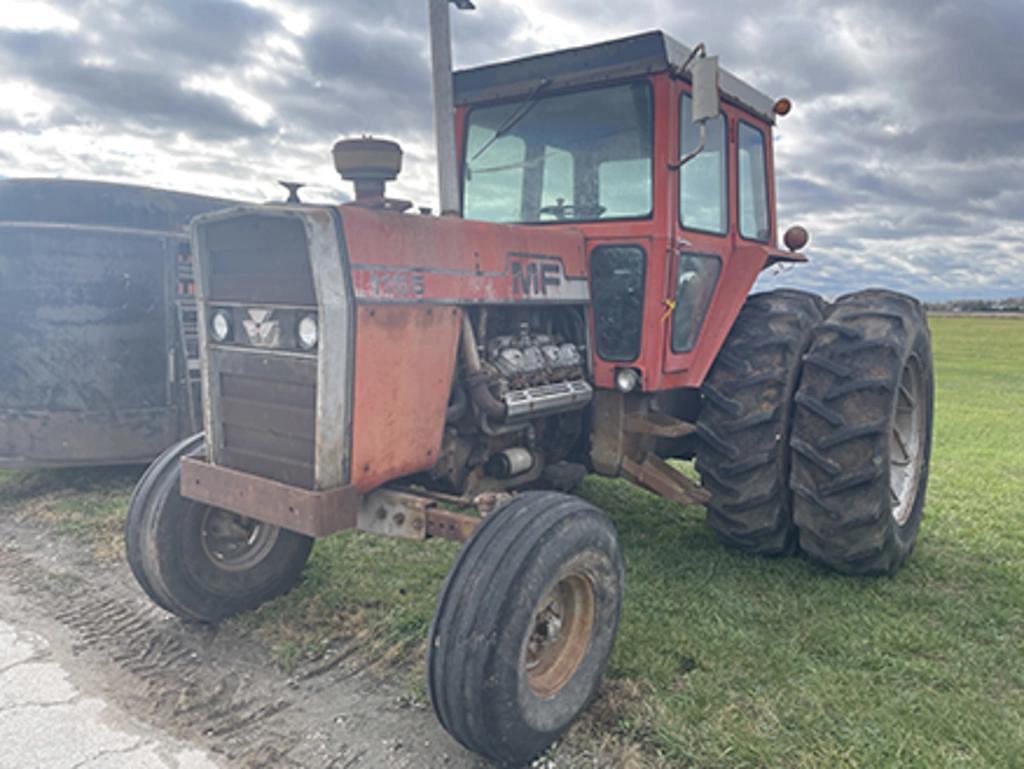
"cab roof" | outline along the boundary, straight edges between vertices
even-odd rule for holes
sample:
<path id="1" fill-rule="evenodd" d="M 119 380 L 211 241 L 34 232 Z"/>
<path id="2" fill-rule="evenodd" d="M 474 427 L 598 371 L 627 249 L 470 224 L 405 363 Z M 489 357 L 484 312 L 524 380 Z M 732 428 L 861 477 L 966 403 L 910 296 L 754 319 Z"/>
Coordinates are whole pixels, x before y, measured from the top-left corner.
<path id="1" fill-rule="evenodd" d="M 590 85 L 637 76 L 669 71 L 678 72 L 692 51 L 660 30 L 586 46 L 561 50 L 458 71 L 454 75 L 455 104 L 461 106 L 524 96 L 530 93 L 542 82 L 547 80 L 551 89 Z M 720 73 L 720 88 L 723 98 L 749 111 L 770 123 L 774 123 L 773 99 L 723 69 Z M 681 74 L 684 79 L 689 80 L 688 74 Z"/>

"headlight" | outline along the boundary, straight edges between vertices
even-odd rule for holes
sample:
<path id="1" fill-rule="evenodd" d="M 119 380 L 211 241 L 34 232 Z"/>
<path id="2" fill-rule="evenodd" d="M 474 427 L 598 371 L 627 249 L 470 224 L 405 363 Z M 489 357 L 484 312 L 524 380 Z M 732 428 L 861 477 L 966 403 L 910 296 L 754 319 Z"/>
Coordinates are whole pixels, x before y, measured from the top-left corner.
<path id="1" fill-rule="evenodd" d="M 299 321 L 297 327 L 297 336 L 300 347 L 305 350 L 312 350 L 317 346 L 318 340 L 318 325 L 316 315 L 304 315 Z"/>
<path id="2" fill-rule="evenodd" d="M 639 374 L 635 369 L 629 368 L 616 369 L 615 376 L 615 383 L 618 390 L 623 393 L 628 393 L 634 390 L 640 382 L 640 378 Z"/>
<path id="3" fill-rule="evenodd" d="M 210 322 L 210 329 L 212 337 L 216 342 L 225 342 L 230 338 L 232 330 L 231 317 L 227 310 L 221 309 L 215 311 L 211 317 Z"/>

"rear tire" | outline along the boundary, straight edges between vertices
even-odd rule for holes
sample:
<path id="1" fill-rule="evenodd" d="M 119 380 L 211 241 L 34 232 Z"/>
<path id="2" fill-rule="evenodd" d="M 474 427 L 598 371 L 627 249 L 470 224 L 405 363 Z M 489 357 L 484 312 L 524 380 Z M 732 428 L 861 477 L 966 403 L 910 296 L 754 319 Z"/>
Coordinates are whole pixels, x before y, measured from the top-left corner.
<path id="1" fill-rule="evenodd" d="M 313 543 L 312 538 L 196 502 L 180 495 L 180 460 L 183 456 L 201 457 L 206 453 L 201 434 L 177 444 L 156 459 L 140 480 L 132 496 L 125 525 L 126 552 L 133 573 L 146 594 L 162 608 L 190 620 L 213 622 L 254 608 L 293 588 L 307 560 Z"/>
<path id="2" fill-rule="evenodd" d="M 839 298 L 826 322 L 816 329 L 799 390 L 791 446 L 795 520 L 800 532 L 800 546 L 811 558 L 844 573 L 863 575 L 892 574 L 906 561 L 916 542 L 925 498 L 932 433 L 934 382 L 929 330 L 924 309 L 917 299 L 877 288 Z"/>
<path id="3" fill-rule="evenodd" d="M 443 727 L 467 748 L 502 766 L 524 766 L 562 735 L 596 693 L 616 636 L 622 602 L 623 563 L 614 526 L 606 514 L 579 498 L 552 492 L 525 492 L 487 517 L 462 549 L 439 596 L 428 644 L 428 680 L 431 702 Z"/>
<path id="4" fill-rule="evenodd" d="M 791 496 L 788 489 L 789 463 L 788 445 L 793 395 L 799 383 L 802 356 L 808 347 L 813 329 L 822 319 L 826 302 L 816 295 L 794 290 L 779 290 L 749 296 L 702 388 L 702 404 L 696 430 L 701 442 L 695 463 L 703 485 L 712 495 L 707 505 L 707 522 L 722 543 L 750 553 L 773 556 L 791 554 L 795 549 L 797 537 L 792 518 Z"/>

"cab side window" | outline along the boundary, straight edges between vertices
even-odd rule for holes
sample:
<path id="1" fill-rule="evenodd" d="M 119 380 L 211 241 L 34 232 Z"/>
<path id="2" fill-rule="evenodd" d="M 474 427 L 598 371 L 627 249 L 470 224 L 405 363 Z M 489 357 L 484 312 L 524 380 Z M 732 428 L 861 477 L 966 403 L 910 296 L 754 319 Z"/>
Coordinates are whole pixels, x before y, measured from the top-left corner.
<path id="1" fill-rule="evenodd" d="M 739 232 L 743 238 L 765 242 L 770 239 L 770 224 L 768 212 L 766 156 L 764 135 L 759 130 L 744 122 L 740 122 L 738 129 Z"/>
<path id="2" fill-rule="evenodd" d="M 707 122 L 707 133 L 704 150 L 680 169 L 680 213 L 682 226 L 688 229 L 723 235 L 728 232 L 728 207 L 726 161 L 726 122 L 723 114 Z M 688 94 L 681 94 L 681 131 L 680 144 L 683 157 L 699 146 L 700 128 L 692 122 L 692 97 Z"/>

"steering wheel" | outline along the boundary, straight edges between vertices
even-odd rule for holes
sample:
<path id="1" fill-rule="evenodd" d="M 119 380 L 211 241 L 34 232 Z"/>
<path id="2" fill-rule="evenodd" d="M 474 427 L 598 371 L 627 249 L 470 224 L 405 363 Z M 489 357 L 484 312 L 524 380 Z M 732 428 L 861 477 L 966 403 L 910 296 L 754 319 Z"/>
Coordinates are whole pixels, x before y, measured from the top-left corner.
<path id="1" fill-rule="evenodd" d="M 598 205 L 587 207 L 578 207 L 572 204 L 566 204 L 564 198 L 558 197 L 554 205 L 543 206 L 539 210 L 538 214 L 547 214 L 552 215 L 559 220 L 564 220 L 568 218 L 575 219 L 581 215 L 585 217 L 592 216 L 596 218 L 601 216 L 607 209 L 603 206 Z"/>

